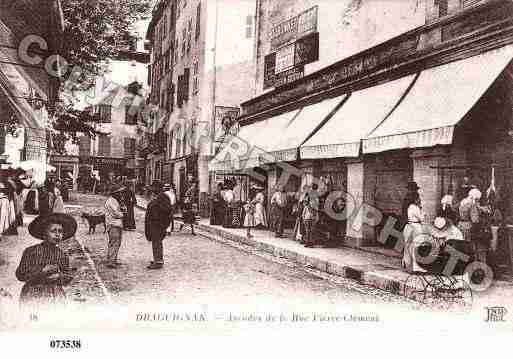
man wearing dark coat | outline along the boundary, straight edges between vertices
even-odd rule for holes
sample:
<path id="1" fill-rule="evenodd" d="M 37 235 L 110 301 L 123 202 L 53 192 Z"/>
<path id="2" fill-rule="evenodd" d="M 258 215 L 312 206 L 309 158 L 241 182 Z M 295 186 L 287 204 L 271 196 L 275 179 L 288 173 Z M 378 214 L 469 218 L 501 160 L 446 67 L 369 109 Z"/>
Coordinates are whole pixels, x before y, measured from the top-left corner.
<path id="1" fill-rule="evenodd" d="M 173 208 L 169 197 L 163 191 L 163 184 L 159 181 L 155 181 L 152 185 L 152 199 L 147 207 L 145 218 L 145 235 L 148 241 L 152 242 L 153 256 L 154 259 L 147 268 L 153 270 L 162 268 L 164 263 L 163 256 L 163 239 L 165 238 L 167 229 L 170 225 Z"/>

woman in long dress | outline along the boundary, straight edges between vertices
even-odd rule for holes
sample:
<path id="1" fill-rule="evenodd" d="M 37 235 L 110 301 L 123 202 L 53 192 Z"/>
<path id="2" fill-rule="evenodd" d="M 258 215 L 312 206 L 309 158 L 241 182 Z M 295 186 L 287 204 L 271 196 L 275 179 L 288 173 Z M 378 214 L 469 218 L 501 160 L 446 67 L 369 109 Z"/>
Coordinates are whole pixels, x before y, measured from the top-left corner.
<path id="1" fill-rule="evenodd" d="M 254 206 L 255 210 L 254 217 L 255 227 L 260 228 L 267 228 L 268 226 L 267 215 L 265 209 L 265 197 L 263 193 L 264 192 L 258 192 L 254 199 Z"/>
<path id="2" fill-rule="evenodd" d="M 0 235 L 6 233 L 10 225 L 9 220 L 10 208 L 10 204 L 8 196 L 8 190 L 4 183 L 0 182 Z"/>
<path id="3" fill-rule="evenodd" d="M 408 206 L 407 211 L 407 223 L 404 228 L 403 232 L 404 240 L 404 250 L 402 263 L 403 267 L 409 271 L 425 271 L 415 262 L 415 249 L 418 244 L 423 242 L 425 238 L 423 236 L 425 231 L 423 226 L 424 218 L 424 214 L 422 211 L 420 197 L 417 193 L 415 196 L 411 197 L 411 202 Z"/>

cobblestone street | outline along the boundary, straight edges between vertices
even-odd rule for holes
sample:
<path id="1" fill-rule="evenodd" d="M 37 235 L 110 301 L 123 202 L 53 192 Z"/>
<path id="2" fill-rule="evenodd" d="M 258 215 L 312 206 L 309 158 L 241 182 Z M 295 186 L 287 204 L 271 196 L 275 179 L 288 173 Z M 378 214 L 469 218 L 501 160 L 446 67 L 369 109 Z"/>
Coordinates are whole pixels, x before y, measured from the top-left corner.
<path id="1" fill-rule="evenodd" d="M 276 305 L 296 306 L 313 304 L 322 306 L 339 305 L 345 303 L 385 303 L 414 306 L 400 297 L 341 278 L 332 278 L 283 260 L 243 248 L 238 248 L 213 241 L 200 235 L 192 236 L 188 229 L 174 233 L 166 238 L 164 245 L 165 249 L 165 267 L 158 271 L 150 271 L 145 268 L 151 259 L 151 246 L 144 236 L 144 211 L 136 209 L 137 230 L 124 232 L 119 258 L 123 265 L 116 269 L 108 269 L 103 262 L 106 251 L 106 238 L 102 227 L 97 227 L 96 234 L 88 235 L 85 223 L 81 223 L 77 237 L 92 257 L 101 278 L 115 303 L 131 304 L 135 303 L 184 304 L 201 304 L 206 303 Z M 86 210 L 101 207 L 103 197 L 80 197 L 78 201 Z"/>

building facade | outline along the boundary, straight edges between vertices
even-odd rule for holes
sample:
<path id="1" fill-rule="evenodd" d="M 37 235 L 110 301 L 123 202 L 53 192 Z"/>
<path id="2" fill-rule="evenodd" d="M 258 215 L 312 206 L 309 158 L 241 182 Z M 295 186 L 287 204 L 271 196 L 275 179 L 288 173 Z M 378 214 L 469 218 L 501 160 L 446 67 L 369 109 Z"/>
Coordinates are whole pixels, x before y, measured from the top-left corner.
<path id="1" fill-rule="evenodd" d="M 154 134 L 164 138 L 165 151 L 153 160 L 152 178 L 158 178 L 175 183 L 179 195 L 183 194 L 188 177 L 199 181 L 200 212 L 205 215 L 208 211 L 207 198 L 212 181 L 208 171 L 208 162 L 213 156 L 216 149 L 216 141 L 222 134 L 221 122 L 227 113 L 238 113 L 240 103 L 254 96 L 254 71 L 255 1 L 218 1 L 182 0 L 178 1 L 161 1 L 156 5 L 148 32 L 152 50 L 152 65 L 150 70 L 152 103 L 161 109 L 157 119 L 156 131 L 162 131 L 164 135 Z"/>
<path id="2" fill-rule="evenodd" d="M 99 117 L 99 122 L 93 125 L 98 133 L 93 139 L 88 135 L 80 135 L 77 155 L 80 163 L 78 177 L 88 178 L 93 170 L 99 175 L 100 179 L 107 179 L 109 172 L 121 177 L 125 176 L 129 179 L 137 179 L 141 181 L 145 170 L 144 165 L 138 158 L 136 152 L 137 141 L 144 133 L 143 116 L 145 97 L 141 84 L 133 83 L 125 87 L 119 87 L 114 90 L 106 97 L 88 109 L 95 116 Z"/>
<path id="3" fill-rule="evenodd" d="M 432 0 L 420 1 L 259 1 L 257 40 L 256 97 L 241 104 L 240 131 L 209 165 L 211 172 L 237 171 L 248 174 L 265 184 L 269 197 L 277 184 L 284 185 L 292 197 L 306 185 L 317 184 L 327 207 L 323 207 L 328 213 L 337 195 L 344 200 L 346 210 L 342 219 L 343 229 L 333 235 L 346 245 L 358 246 L 377 245 L 395 246 L 387 234 L 393 233 L 394 227 L 382 231 L 388 217 L 401 218 L 403 201 L 408 183 L 414 180 L 421 188 L 422 205 L 428 219 L 435 217 L 442 195 L 451 194 L 461 201 L 458 191 L 466 175 L 484 194 L 492 182 L 501 195 L 501 207 L 507 222 L 512 220 L 510 185 L 511 172 L 511 121 L 512 117 L 510 75 L 512 52 L 513 7 L 509 1 Z M 272 133 L 283 133 L 280 139 L 270 140 Z"/>

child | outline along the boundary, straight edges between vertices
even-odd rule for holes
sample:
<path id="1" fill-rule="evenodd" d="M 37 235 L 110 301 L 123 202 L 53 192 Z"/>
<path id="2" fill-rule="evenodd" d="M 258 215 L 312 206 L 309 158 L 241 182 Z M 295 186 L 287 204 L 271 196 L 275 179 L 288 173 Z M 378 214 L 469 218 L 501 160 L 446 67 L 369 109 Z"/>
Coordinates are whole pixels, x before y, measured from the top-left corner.
<path id="1" fill-rule="evenodd" d="M 60 242 L 73 237 L 76 231 L 77 224 L 74 218 L 68 215 L 60 213 L 53 213 L 46 216 L 40 216 L 30 223 L 28 229 L 30 234 L 36 238 L 42 240 L 42 243 L 29 247 L 24 251 L 18 268 L 16 272 L 16 277 L 25 284 L 22 289 L 20 297 L 20 303 L 39 306 L 39 305 L 64 303 L 65 299 L 65 295 L 62 286 L 70 283 L 73 278 L 69 264 L 69 257 L 56 245 Z"/>
<path id="2" fill-rule="evenodd" d="M 256 203 L 255 200 L 251 201 L 247 200 L 249 201 L 244 205 L 245 215 L 244 221 L 244 225 L 247 229 L 247 238 L 251 238 L 252 236 L 250 232 L 251 227 L 255 227 L 255 207 Z"/>

